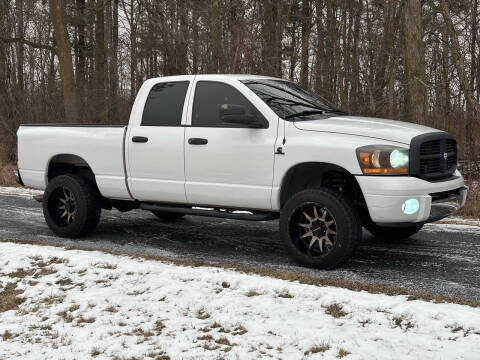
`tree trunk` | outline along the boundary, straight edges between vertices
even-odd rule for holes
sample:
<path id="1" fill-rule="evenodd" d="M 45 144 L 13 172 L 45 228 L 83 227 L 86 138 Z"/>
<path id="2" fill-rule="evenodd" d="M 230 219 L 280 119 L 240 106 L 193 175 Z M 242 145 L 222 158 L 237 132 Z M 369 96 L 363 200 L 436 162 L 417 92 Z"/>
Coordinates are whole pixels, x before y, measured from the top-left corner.
<path id="1" fill-rule="evenodd" d="M 104 0 L 96 0 L 96 12 L 95 35 L 95 84 L 96 89 L 95 104 L 95 113 L 96 121 L 100 123 L 105 123 L 107 118 L 106 101 L 105 97 L 106 93 L 105 88 L 105 72 L 106 68 L 105 43 L 104 28 L 105 24 L 104 19 Z"/>
<path id="2" fill-rule="evenodd" d="M 133 105 L 136 94 L 136 36 L 137 36 L 136 32 L 136 28 L 134 8 L 134 0 L 130 0 L 130 100 Z"/>
<path id="3" fill-rule="evenodd" d="M 466 69 L 458 38 L 452 22 L 449 6 L 445 0 L 441 0 L 441 10 L 444 20 L 445 30 L 450 39 L 452 55 L 453 55 L 454 64 L 458 74 L 460 87 L 465 96 L 465 99 L 470 107 L 475 111 L 477 115 L 475 118 L 479 121 L 478 117 L 480 116 L 480 104 L 476 100 L 468 84 Z"/>
<path id="4" fill-rule="evenodd" d="M 78 97 L 76 90 L 71 53 L 71 49 L 68 34 L 66 27 L 61 0 L 49 0 L 50 17 L 53 25 L 56 43 L 57 45 L 57 54 L 59 61 L 60 73 L 65 113 L 66 122 L 74 122 L 78 121 L 79 115 Z"/>
<path id="5" fill-rule="evenodd" d="M 423 39 L 422 12 L 422 0 L 404 0 L 404 27 L 405 49 L 404 55 L 405 59 L 406 77 L 406 120 L 421 124 L 425 124 L 426 100 L 425 71 L 425 66 L 424 59 L 425 55 Z"/>
<path id="6" fill-rule="evenodd" d="M 311 30 L 311 7 L 310 0 L 302 0 L 301 22 L 302 26 L 301 35 L 301 55 L 300 78 L 300 83 L 304 88 L 308 88 L 309 72 L 309 42 Z"/>
<path id="7" fill-rule="evenodd" d="M 458 76 L 461 92 L 463 93 L 469 109 L 471 109 L 472 114 L 471 121 L 480 122 L 480 105 L 476 100 L 473 92 L 467 78 L 467 74 L 464 59 L 461 50 L 460 45 L 452 20 L 449 6 L 445 0 L 441 0 L 440 5 L 444 23 L 444 30 L 450 40 L 450 44 L 453 60 Z M 476 159 L 476 151 L 474 141 L 474 137 L 467 134 L 469 144 L 470 156 L 471 159 Z M 469 125 L 470 134 L 472 132 L 471 125 Z"/>
<path id="8" fill-rule="evenodd" d="M 198 31 L 199 11 L 195 3 L 193 3 L 192 10 L 192 66 L 192 74 L 196 74 L 198 73 L 199 65 L 198 67 L 199 59 L 199 40 Z"/>
<path id="9" fill-rule="evenodd" d="M 17 79 L 19 88 L 22 90 L 24 85 L 24 44 L 20 41 L 16 43 L 17 63 Z M 24 38 L 24 32 L 23 9 L 23 0 L 16 0 L 15 4 L 16 6 L 16 35 L 18 39 L 23 40 Z"/>
<path id="10" fill-rule="evenodd" d="M 352 72 L 351 79 L 352 87 L 350 97 L 350 107 L 353 112 L 358 111 L 358 105 L 360 101 L 360 66 L 359 55 L 360 31 L 362 10 L 363 0 L 359 0 L 356 6 L 354 25 L 353 39 L 352 60 Z"/>
<path id="11" fill-rule="evenodd" d="M 118 121 L 118 92 L 118 85 L 119 80 L 118 75 L 118 39 L 119 41 L 118 32 L 118 24 L 119 26 L 118 17 L 119 4 L 118 0 L 113 0 L 112 13 L 112 17 L 111 52 L 110 75 L 110 93 L 111 115 L 112 120 L 116 122 Z"/>
<path id="12" fill-rule="evenodd" d="M 86 70 L 86 52 L 85 29 L 85 25 L 86 21 L 85 16 L 85 0 L 76 0 L 77 13 L 79 20 L 77 26 L 78 39 L 77 48 L 77 52 L 76 77 L 76 81 L 78 85 L 79 101 L 82 107 L 85 100 L 85 94 L 86 78 L 85 74 Z M 79 117 L 82 117 L 81 113 Z"/>
<path id="13" fill-rule="evenodd" d="M 281 18 L 283 5 L 283 1 L 270 0 L 266 0 L 262 2 L 263 4 L 263 20 L 262 33 L 264 41 L 262 48 L 262 72 L 268 75 L 277 76 L 281 76 L 281 47 L 282 31 Z"/>

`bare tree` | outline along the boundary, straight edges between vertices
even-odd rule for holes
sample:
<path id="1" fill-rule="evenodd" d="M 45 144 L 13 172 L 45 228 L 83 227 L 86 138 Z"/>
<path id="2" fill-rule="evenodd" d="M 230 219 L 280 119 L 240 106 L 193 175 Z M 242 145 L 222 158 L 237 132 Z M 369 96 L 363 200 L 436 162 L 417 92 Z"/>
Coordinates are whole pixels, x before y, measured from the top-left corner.
<path id="1" fill-rule="evenodd" d="M 70 44 L 64 16 L 64 12 L 61 0 L 49 0 L 50 10 L 50 16 L 53 26 L 57 48 L 57 55 L 59 60 L 61 81 L 64 104 L 65 118 L 67 122 L 74 122 L 78 120 L 79 116 L 79 105 L 75 82 L 74 75 Z"/>
<path id="2" fill-rule="evenodd" d="M 422 0 L 404 0 L 403 4 L 404 10 L 404 29 L 405 49 L 404 53 L 406 73 L 405 75 L 406 81 L 406 109 L 407 113 L 406 118 L 409 121 L 425 124 L 426 96 L 425 71 L 425 66 L 424 59 L 425 55 L 423 39 L 422 12 Z"/>

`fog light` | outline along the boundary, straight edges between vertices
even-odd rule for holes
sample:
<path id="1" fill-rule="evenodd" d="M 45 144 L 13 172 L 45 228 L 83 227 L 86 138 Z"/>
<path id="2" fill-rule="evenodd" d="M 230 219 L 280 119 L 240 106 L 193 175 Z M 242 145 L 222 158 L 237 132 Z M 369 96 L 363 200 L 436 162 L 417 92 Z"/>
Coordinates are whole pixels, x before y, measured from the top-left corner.
<path id="1" fill-rule="evenodd" d="M 405 214 L 410 215 L 416 213 L 419 209 L 419 201 L 416 199 L 409 199 L 405 201 L 402 206 L 402 210 Z"/>

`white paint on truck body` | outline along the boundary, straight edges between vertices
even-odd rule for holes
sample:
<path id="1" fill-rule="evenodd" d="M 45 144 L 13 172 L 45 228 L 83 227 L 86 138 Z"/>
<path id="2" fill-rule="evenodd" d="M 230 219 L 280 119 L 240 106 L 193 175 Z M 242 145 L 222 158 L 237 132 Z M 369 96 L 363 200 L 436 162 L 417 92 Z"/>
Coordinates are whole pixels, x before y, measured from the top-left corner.
<path id="1" fill-rule="evenodd" d="M 343 168 L 355 177 L 363 193 L 372 220 L 379 223 L 423 221 L 429 217 L 432 199 L 429 194 L 461 188 L 465 184 L 458 170 L 452 180 L 432 182 L 408 176 L 363 176 L 355 150 L 366 145 L 390 145 L 408 148 L 413 137 L 438 130 L 419 125 L 390 120 L 349 116 L 335 116 L 317 120 L 292 122 L 279 118 L 271 108 L 240 80 L 273 79 L 268 77 L 241 75 L 189 75 L 150 79 L 143 84 L 133 106 L 128 127 L 83 127 L 21 126 L 18 131 L 18 166 L 24 185 L 44 190 L 47 184 L 49 163 L 55 155 L 68 154 L 79 156 L 91 167 L 101 194 L 106 198 L 170 203 L 202 206 L 280 211 L 281 189 L 288 171 L 298 164 L 313 162 L 329 163 Z M 267 129 L 192 126 L 192 111 L 196 86 L 201 81 L 212 81 L 224 83 L 236 89 L 262 114 L 269 124 Z M 145 103 L 150 91 L 155 84 L 175 81 L 189 81 L 180 126 L 170 127 L 141 126 Z M 403 202 L 412 197 L 420 202 L 418 213 L 406 215 L 401 212 Z M 188 138 L 207 138 L 209 145 L 197 146 L 188 143 Z M 133 136 L 149 136 L 148 143 L 132 143 Z M 282 154 L 276 153 L 281 146 Z M 465 202 L 466 190 L 462 195 Z"/>

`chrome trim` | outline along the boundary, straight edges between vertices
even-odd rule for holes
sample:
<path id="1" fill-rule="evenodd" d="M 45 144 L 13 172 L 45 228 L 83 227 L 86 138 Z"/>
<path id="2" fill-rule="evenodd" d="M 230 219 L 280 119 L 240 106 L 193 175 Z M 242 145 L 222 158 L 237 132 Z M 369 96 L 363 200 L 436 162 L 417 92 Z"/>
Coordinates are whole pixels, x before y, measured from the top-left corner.
<path id="1" fill-rule="evenodd" d="M 445 198 L 436 201 L 432 201 L 430 213 L 429 217 L 426 222 L 432 222 L 437 221 L 449 216 L 454 212 L 464 206 L 466 199 L 468 188 L 465 186 L 459 189 L 457 194 L 453 194 Z"/>

